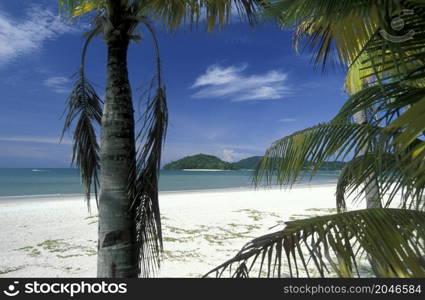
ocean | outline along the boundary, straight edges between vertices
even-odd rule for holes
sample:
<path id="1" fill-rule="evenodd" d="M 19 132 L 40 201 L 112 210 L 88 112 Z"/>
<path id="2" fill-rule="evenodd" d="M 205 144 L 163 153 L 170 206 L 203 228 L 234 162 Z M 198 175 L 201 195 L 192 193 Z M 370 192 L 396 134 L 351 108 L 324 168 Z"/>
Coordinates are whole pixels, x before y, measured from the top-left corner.
<path id="1" fill-rule="evenodd" d="M 80 183 L 79 170 L 70 168 L 62 169 L 57 168 L 51 169 L 31 169 L 21 168 L 11 169 L 0 169 L 0 197 L 38 195 L 36 196 L 58 195 L 82 194 L 82 187 Z M 239 188 L 244 188 L 252 186 L 252 171 L 247 170 L 241 171 L 191 171 L 169 170 L 162 170 L 160 176 L 160 180 L 159 187 L 160 191 L 173 191 L 214 189 Z M 319 171 L 310 183 L 307 177 L 296 184 L 331 184 L 336 183 L 338 172 L 332 171 Z"/>

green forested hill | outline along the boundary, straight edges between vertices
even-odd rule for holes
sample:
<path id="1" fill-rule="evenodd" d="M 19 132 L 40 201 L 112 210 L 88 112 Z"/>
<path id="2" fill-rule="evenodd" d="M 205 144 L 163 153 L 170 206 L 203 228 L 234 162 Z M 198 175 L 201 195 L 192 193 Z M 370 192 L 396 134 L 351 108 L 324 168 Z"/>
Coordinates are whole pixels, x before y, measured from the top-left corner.
<path id="1" fill-rule="evenodd" d="M 249 157 L 245 159 L 243 159 L 237 162 L 233 163 L 235 169 L 255 169 L 260 161 L 261 161 L 263 157 L 261 156 L 252 156 L 254 157 Z M 331 162 L 325 162 L 321 165 L 320 170 L 327 170 L 331 171 L 340 170 L 344 167 L 345 163 L 340 161 L 335 161 Z"/>
<path id="2" fill-rule="evenodd" d="M 243 159 L 237 162 L 233 163 L 236 169 L 255 169 L 257 165 L 262 158 L 262 156 L 252 156 L 254 157 L 249 157 L 245 159 Z"/>
<path id="3" fill-rule="evenodd" d="M 164 168 L 166 170 L 190 169 L 216 169 L 229 170 L 233 170 L 234 168 L 233 164 L 226 162 L 222 161 L 222 160 L 215 156 L 202 154 L 197 155 L 189 156 L 165 165 Z"/>
<path id="4" fill-rule="evenodd" d="M 255 156 L 246 158 L 234 163 L 229 163 L 222 160 L 215 156 L 203 154 L 197 154 L 199 155 L 188 156 L 176 161 L 170 163 L 165 165 L 163 169 L 168 170 L 195 169 L 209 169 L 232 170 L 251 169 L 255 169 L 258 163 L 262 158 L 262 156 Z M 336 161 L 334 162 L 324 162 L 319 170 L 340 170 L 345 164 L 344 162 Z"/>

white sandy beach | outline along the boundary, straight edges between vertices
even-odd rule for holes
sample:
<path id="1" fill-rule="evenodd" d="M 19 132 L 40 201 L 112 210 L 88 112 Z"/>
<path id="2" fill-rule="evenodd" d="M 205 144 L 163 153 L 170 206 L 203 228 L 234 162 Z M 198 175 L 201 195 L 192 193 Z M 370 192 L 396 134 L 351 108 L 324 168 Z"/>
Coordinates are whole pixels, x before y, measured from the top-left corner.
<path id="1" fill-rule="evenodd" d="M 165 257 L 157 277 L 199 277 L 235 254 L 248 240 L 263 234 L 281 229 L 283 222 L 310 216 L 335 212 L 335 186 L 318 186 L 298 187 L 291 190 L 227 190 L 160 193 L 160 202 L 163 221 Z M 0 277 L 96 277 L 97 216 L 94 210 L 90 216 L 82 197 L 69 197 L 38 199 L 23 198 L 0 201 Z"/>

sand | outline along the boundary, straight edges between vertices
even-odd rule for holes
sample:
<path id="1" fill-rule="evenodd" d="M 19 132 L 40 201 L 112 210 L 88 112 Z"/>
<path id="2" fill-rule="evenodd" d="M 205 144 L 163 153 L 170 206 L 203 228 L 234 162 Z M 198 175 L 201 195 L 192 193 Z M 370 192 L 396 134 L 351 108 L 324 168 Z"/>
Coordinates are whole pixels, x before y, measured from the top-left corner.
<path id="1" fill-rule="evenodd" d="M 164 235 L 164 260 L 157 277 L 200 277 L 208 271 L 233 256 L 246 243 L 252 238 L 283 228 L 286 221 L 335 212 L 335 186 L 305 186 L 287 190 L 274 189 L 268 190 L 248 190 L 235 189 L 183 192 L 160 192 L 160 198 Z M 66 196 L 45 198 L 18 198 L 11 200 L 0 200 L 0 277 L 96 277 L 97 222 L 97 213 L 94 208 L 90 215 L 81 196 Z"/>

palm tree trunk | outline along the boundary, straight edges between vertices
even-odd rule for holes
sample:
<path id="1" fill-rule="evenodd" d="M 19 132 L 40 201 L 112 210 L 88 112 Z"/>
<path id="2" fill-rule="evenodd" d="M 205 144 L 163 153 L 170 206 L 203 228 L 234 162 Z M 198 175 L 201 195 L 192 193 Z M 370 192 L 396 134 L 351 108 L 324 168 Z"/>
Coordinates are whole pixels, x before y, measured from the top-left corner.
<path id="1" fill-rule="evenodd" d="M 374 175 L 369 176 L 367 179 L 365 190 L 366 196 L 365 194 L 367 208 L 382 208 L 382 204 L 380 199 L 379 198 L 379 188 L 378 184 Z M 358 112 L 354 115 L 354 121 L 359 124 L 364 124 L 369 122 L 367 116 L 367 111 L 363 110 Z M 359 155 L 363 155 L 366 154 L 367 149 L 364 148 L 359 150 Z"/>
<path id="2" fill-rule="evenodd" d="M 102 121 L 101 158 L 99 209 L 99 225 L 98 258 L 97 273 L 98 277 L 137 277 L 138 273 L 137 262 L 137 255 L 134 230 L 134 215 L 129 209 L 131 203 L 128 196 L 129 178 L 130 171 L 135 161 L 135 147 L 134 120 L 131 89 L 128 77 L 127 60 L 127 53 L 129 42 L 126 30 L 122 29 L 120 33 L 116 30 L 112 31 L 111 38 L 107 40 L 108 49 L 107 78 L 106 96 Z"/>

